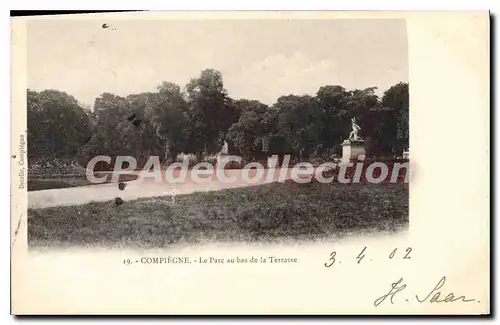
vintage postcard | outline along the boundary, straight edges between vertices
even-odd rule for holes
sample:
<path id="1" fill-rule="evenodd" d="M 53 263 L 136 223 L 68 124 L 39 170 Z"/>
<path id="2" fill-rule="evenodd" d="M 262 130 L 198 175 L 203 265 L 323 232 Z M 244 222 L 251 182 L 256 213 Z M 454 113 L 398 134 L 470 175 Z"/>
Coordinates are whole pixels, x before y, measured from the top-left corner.
<path id="1" fill-rule="evenodd" d="M 489 12 L 146 12 L 12 17 L 12 83 L 11 186 L 12 314 L 258 315 L 490 315 L 490 21 Z"/>

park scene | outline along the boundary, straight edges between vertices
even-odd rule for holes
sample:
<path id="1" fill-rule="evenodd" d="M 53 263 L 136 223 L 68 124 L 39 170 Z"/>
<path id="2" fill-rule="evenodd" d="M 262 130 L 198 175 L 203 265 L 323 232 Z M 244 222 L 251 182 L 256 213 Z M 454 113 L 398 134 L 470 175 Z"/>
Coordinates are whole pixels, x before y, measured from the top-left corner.
<path id="1" fill-rule="evenodd" d="M 225 74 L 219 69 L 203 67 L 186 82 L 159 81 L 151 91 L 122 93 L 102 92 L 88 105 L 64 89 L 34 87 L 27 89 L 28 221 L 28 242 L 30 247 L 130 247 L 155 248 L 186 244 L 192 245 L 213 242 L 306 242 L 364 234 L 395 233 L 409 228 L 409 183 L 406 168 L 393 172 L 395 168 L 409 162 L 409 84 L 403 80 L 395 82 L 382 89 L 377 86 L 352 88 L 331 82 L 320 85 L 313 91 L 291 93 L 285 89 L 271 101 L 231 94 L 226 85 Z M 181 182 L 168 182 L 167 173 L 180 174 L 181 170 L 168 168 L 177 163 L 186 163 L 188 176 Z M 380 177 L 377 182 L 368 181 L 366 173 L 371 163 L 382 163 L 390 169 L 386 176 L 377 168 L 369 170 L 370 177 Z M 298 164 L 306 164 L 313 168 L 296 179 L 292 168 Z M 161 182 L 143 176 L 151 171 L 160 173 Z M 218 171 L 235 180 L 227 183 L 214 176 Z M 239 160 L 221 164 L 221 158 L 235 155 Z M 326 164 L 333 164 L 338 167 L 317 171 Z M 97 156 L 106 156 L 109 160 L 94 161 Z M 333 181 L 326 183 L 318 180 L 329 176 Z M 207 178 L 205 182 L 193 181 L 194 177 Z M 199 168 L 200 162 L 215 168 Z M 150 165 L 151 157 L 157 157 L 157 163 Z M 91 176 L 104 180 L 95 184 Z"/>

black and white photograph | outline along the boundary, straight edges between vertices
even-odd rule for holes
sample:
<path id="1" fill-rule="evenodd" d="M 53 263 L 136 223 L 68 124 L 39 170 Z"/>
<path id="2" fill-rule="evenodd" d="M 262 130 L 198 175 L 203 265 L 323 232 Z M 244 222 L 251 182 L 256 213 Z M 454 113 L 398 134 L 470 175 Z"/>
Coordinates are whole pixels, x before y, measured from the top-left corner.
<path id="1" fill-rule="evenodd" d="M 284 19 L 266 20 L 245 19 L 187 20 L 63 20 L 39 19 L 27 23 L 27 140 L 28 240 L 30 246 L 96 246 L 157 248 L 177 244 L 238 241 L 248 242 L 315 241 L 364 233 L 405 231 L 409 224 L 409 116 L 408 45 L 405 20 L 399 19 Z"/>

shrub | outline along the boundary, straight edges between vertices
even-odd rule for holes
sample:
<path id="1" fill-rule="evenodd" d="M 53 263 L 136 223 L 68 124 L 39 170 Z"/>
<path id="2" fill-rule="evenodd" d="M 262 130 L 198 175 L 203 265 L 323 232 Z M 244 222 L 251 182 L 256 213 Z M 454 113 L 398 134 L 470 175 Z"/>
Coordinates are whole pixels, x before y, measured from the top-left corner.
<path id="1" fill-rule="evenodd" d="M 67 175 L 84 176 L 86 172 L 84 167 L 80 166 L 77 162 L 69 159 L 53 158 L 37 158 L 39 159 L 28 160 L 28 176 L 49 175 Z"/>

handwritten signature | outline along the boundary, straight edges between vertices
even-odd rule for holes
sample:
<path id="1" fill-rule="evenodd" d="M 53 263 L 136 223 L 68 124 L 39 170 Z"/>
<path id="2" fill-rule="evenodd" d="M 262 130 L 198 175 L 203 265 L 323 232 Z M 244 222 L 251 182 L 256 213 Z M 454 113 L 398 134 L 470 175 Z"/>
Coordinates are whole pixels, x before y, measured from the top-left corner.
<path id="1" fill-rule="evenodd" d="M 439 281 L 429 293 L 425 295 L 421 295 L 415 294 L 415 298 L 417 302 L 422 303 L 440 303 L 465 302 L 470 302 L 477 301 L 474 299 L 468 299 L 462 295 L 459 296 L 452 292 L 448 293 L 445 297 L 441 289 L 445 285 L 446 281 L 446 276 L 443 276 Z M 390 290 L 385 294 L 379 297 L 374 301 L 374 305 L 377 306 L 388 300 L 393 305 L 396 295 L 400 293 L 407 288 L 407 285 L 403 282 L 403 278 L 401 278 L 396 282 L 391 284 Z M 406 300 L 408 303 L 409 301 L 407 298 Z"/>

